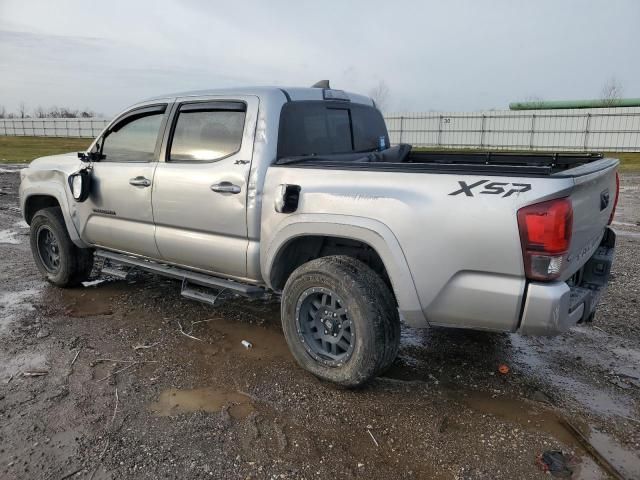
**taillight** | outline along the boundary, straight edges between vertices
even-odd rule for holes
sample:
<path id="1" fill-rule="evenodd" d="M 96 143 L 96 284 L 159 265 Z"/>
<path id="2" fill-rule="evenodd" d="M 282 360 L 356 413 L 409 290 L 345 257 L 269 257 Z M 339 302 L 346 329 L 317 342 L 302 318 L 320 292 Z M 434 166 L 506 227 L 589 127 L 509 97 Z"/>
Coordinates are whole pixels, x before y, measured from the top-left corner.
<path id="1" fill-rule="evenodd" d="M 620 186 L 619 174 L 616 171 L 616 189 L 614 202 L 612 211 L 611 212 L 608 222 L 608 224 L 611 224 L 614 218 L 616 209 L 618 203 Z"/>
<path id="2" fill-rule="evenodd" d="M 571 201 L 567 198 L 561 198 L 524 207 L 519 210 L 517 214 L 526 277 L 529 279 L 546 281 L 555 279 L 560 276 L 565 256 L 568 252 L 571 240 L 573 213 Z"/>

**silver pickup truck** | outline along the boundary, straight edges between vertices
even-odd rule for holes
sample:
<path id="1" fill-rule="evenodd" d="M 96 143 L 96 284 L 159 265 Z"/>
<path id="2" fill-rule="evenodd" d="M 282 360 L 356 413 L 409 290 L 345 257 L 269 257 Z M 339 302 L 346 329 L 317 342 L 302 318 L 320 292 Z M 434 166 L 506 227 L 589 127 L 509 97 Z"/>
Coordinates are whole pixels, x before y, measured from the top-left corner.
<path id="1" fill-rule="evenodd" d="M 95 260 L 104 273 L 123 277 L 131 266 L 181 280 L 185 297 L 212 302 L 222 289 L 255 298 L 273 292 L 281 295 L 282 327 L 291 352 L 300 365 L 317 376 L 347 386 L 360 385 L 390 366 L 398 352 L 401 320 L 414 327 L 441 326 L 550 336 L 592 319 L 599 298 L 608 280 L 616 238 L 609 226 L 618 197 L 617 161 L 593 154 L 539 154 L 419 152 L 404 144 L 391 146 L 383 117 L 370 98 L 329 88 L 327 83 L 311 88 L 253 88 L 188 92 L 146 100 L 119 114 L 85 152 L 39 158 L 22 171 L 20 193 L 23 216 L 31 228 L 31 245 L 36 265 L 51 283 L 66 288 L 89 278 Z"/>

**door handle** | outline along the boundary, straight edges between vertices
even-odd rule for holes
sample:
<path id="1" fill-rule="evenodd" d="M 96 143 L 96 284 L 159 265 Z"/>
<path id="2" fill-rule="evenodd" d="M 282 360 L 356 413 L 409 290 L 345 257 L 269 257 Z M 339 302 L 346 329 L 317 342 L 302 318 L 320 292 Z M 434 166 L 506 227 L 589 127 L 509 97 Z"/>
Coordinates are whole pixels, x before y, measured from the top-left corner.
<path id="1" fill-rule="evenodd" d="M 225 181 L 217 184 L 214 184 L 210 187 L 212 191 L 220 193 L 228 193 L 237 194 L 241 192 L 241 187 L 230 182 Z"/>
<path id="2" fill-rule="evenodd" d="M 129 181 L 130 185 L 136 186 L 147 187 L 151 186 L 151 180 L 148 179 L 142 176 L 137 176 L 139 177 L 131 178 Z"/>

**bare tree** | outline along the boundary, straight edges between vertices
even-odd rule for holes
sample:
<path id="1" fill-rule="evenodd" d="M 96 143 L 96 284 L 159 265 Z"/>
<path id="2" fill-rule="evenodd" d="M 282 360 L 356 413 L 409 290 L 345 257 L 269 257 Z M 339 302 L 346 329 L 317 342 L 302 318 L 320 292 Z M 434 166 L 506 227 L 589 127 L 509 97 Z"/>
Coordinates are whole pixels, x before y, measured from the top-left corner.
<path id="1" fill-rule="evenodd" d="M 34 116 L 37 118 L 45 118 L 47 117 L 47 113 L 45 109 L 41 106 L 39 106 L 35 109 L 34 110 Z"/>
<path id="2" fill-rule="evenodd" d="M 385 80 L 380 80 L 374 88 L 369 91 L 369 95 L 374 101 L 379 109 L 384 112 L 388 108 L 388 104 L 390 95 L 390 90 L 388 86 L 384 81 Z"/>
<path id="3" fill-rule="evenodd" d="M 614 105 L 616 101 L 622 98 L 623 92 L 623 88 L 621 84 L 615 76 L 611 76 L 605 83 L 602 88 L 600 97 L 603 102 L 606 106 L 610 106 Z"/>
<path id="4" fill-rule="evenodd" d="M 86 108 L 82 110 L 76 110 L 66 107 L 61 107 L 53 106 L 46 110 L 45 110 L 40 107 L 36 110 L 36 115 L 40 118 L 88 118 L 97 117 L 96 113 Z"/>
<path id="5" fill-rule="evenodd" d="M 78 110 L 67 107 L 61 107 L 53 106 L 45 109 L 41 106 L 39 106 L 34 109 L 32 113 L 35 118 L 92 118 L 102 116 L 87 108 Z M 0 118 L 31 118 L 24 102 L 20 102 L 17 113 L 11 112 L 7 112 L 4 106 L 0 105 Z"/>
<path id="6" fill-rule="evenodd" d="M 24 118 L 28 117 L 27 110 L 26 106 L 24 102 L 20 102 L 18 111 L 19 117 L 20 118 L 24 119 Z"/>

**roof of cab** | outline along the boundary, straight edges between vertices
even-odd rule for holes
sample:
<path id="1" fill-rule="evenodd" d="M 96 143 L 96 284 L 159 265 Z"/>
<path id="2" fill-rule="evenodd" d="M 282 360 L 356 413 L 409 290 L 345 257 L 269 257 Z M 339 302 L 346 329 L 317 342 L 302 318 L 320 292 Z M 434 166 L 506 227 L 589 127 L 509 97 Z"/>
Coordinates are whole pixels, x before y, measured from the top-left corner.
<path id="1" fill-rule="evenodd" d="M 323 100 L 323 88 L 295 87 L 289 87 L 259 86 L 257 87 L 246 87 L 198 90 L 173 93 L 155 97 L 144 100 L 144 102 L 162 100 L 170 98 L 194 96 L 235 95 L 277 96 L 286 100 L 296 101 L 307 100 Z M 349 92 L 345 92 L 352 102 L 368 105 L 374 105 L 372 99 L 366 96 Z"/>

